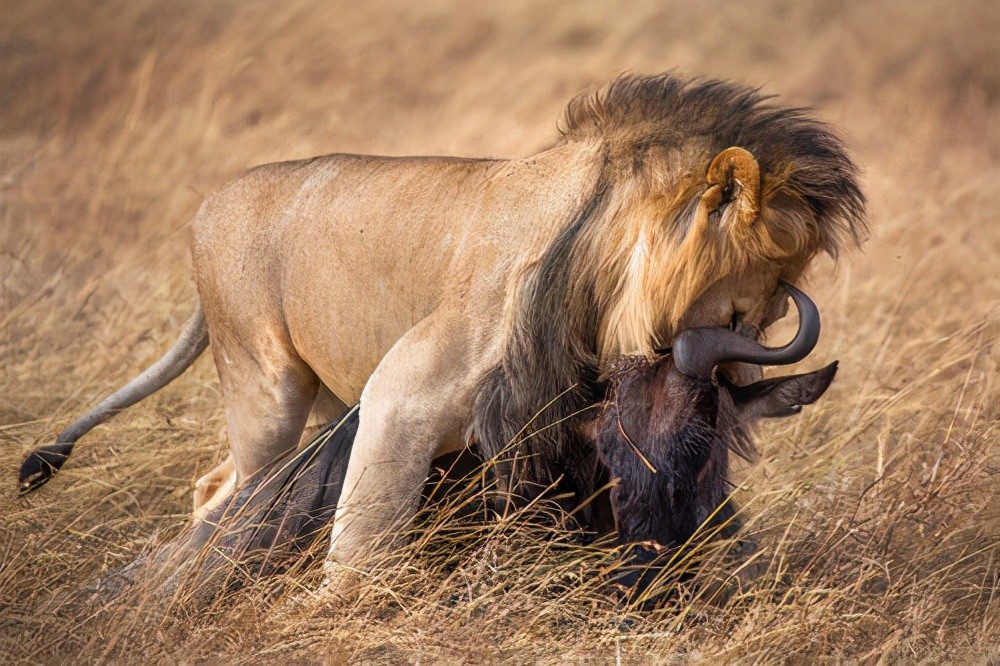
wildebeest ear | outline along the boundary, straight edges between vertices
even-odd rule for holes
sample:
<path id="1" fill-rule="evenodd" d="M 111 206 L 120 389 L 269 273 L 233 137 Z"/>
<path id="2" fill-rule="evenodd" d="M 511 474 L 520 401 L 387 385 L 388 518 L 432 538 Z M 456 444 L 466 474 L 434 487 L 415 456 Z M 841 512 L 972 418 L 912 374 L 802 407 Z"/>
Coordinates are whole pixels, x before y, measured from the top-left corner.
<path id="1" fill-rule="evenodd" d="M 724 206 L 733 208 L 738 222 L 743 225 L 750 225 L 757 219 L 760 209 L 761 176 L 758 163 L 752 154 L 744 148 L 732 147 L 723 150 L 712 159 L 706 174 L 706 181 L 710 186 L 704 196 L 705 202 L 710 211 L 720 210 Z"/>
<path id="2" fill-rule="evenodd" d="M 741 416 L 752 419 L 760 418 L 789 416 L 799 413 L 803 405 L 811 404 L 820 398 L 830 385 L 837 371 L 838 362 L 835 361 L 826 367 L 814 372 L 764 380 L 744 387 L 731 386 L 727 387 Z"/>

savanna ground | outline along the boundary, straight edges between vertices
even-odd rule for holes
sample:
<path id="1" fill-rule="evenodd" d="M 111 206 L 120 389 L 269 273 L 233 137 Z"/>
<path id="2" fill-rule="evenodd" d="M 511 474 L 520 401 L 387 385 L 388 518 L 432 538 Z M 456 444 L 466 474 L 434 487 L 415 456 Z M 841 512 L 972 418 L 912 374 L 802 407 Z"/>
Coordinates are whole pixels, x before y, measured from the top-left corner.
<path id="1" fill-rule="evenodd" d="M 1000 372 L 1000 3 L 984 2 L 662 2 L 344 3 L 121 0 L 77 3 L 1 1 L 0 6 L 0 472 L 0 659 L 6 662 L 123 661 L 514 661 L 810 661 L 818 657 L 855 661 L 1000 661 Z M 817 268 L 810 287 L 824 314 L 824 336 L 805 368 L 839 357 L 842 371 L 824 399 L 797 418 L 770 424 L 760 433 L 761 461 L 739 469 L 748 526 L 760 543 L 767 572 L 741 593 L 711 598 L 706 585 L 686 585 L 679 605 L 647 615 L 616 606 L 597 587 L 603 557 L 515 522 L 487 527 L 462 541 L 433 530 L 370 578 L 360 599 L 348 604 L 315 592 L 315 572 L 276 591 L 257 586 L 208 605 L 161 602 L 142 588 L 111 604 L 92 602 L 78 589 L 184 524 L 194 480 L 224 454 L 218 381 L 207 355 L 172 386 L 88 436 L 62 474 L 36 495 L 16 497 L 16 471 L 22 455 L 162 353 L 193 306 L 185 228 L 202 198 L 250 165 L 331 152 L 524 156 L 551 142 L 562 107 L 571 95 L 623 71 L 654 72 L 670 69 L 759 83 L 786 102 L 813 105 L 842 131 L 864 171 L 874 230 L 864 252 Z M 726 563 L 712 558 L 699 577 L 725 576 Z"/>

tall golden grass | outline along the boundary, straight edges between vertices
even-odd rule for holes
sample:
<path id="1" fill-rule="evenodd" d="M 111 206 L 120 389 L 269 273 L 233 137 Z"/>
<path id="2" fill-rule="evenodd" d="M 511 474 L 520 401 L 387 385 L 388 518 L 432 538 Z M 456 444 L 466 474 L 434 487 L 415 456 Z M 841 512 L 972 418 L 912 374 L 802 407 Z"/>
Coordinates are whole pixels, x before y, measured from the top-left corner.
<path id="1" fill-rule="evenodd" d="M 405 3 L 377 0 L 361 3 L 112 0 L 100 3 L 12 2 L 0 2 L 0 471 L 0 655 L 5 662 L 125 661 L 628 662 L 709 661 L 1000 661 L 1000 351 L 1000 5 L 994 2 L 725 2 Z M 216 603 L 165 602 L 141 586 L 114 603 L 90 599 L 82 586 L 180 529 L 188 514 L 193 480 L 224 453 L 222 405 L 212 364 L 204 359 L 175 384 L 91 434 L 56 480 L 28 498 L 16 497 L 16 470 L 23 454 L 163 352 L 193 304 L 184 229 L 202 198 L 250 164 L 337 152 L 525 156 L 551 142 L 561 108 L 572 94 L 626 69 L 651 73 L 670 69 L 759 83 L 788 103 L 810 104 L 842 130 L 865 172 L 875 234 L 862 255 L 819 268 L 810 288 L 824 312 L 824 337 L 807 367 L 839 357 L 842 370 L 829 393 L 800 417 L 770 424 L 760 432 L 761 463 L 738 470 L 747 526 L 760 543 L 764 573 L 748 589 L 711 599 L 710 585 L 686 584 L 676 606 L 645 615 L 613 603 L 597 586 L 606 555 L 514 518 L 458 537 L 446 512 L 428 521 L 412 545 L 376 567 L 352 602 L 315 592 L 315 572 L 243 590 Z M 725 576 L 729 563 L 711 556 L 694 583 Z"/>

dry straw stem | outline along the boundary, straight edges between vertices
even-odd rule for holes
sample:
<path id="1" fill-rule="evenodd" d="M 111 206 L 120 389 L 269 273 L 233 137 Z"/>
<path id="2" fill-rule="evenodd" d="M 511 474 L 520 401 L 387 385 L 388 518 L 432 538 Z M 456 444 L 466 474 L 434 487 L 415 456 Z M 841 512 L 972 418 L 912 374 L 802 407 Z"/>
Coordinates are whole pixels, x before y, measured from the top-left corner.
<path id="1" fill-rule="evenodd" d="M 1000 567 L 998 339 L 1000 317 L 1000 10 L 993 0 L 718 4 L 654 2 L 359 3 L 111 0 L 104 3 L 2 2 L 0 28 L 0 468 L 9 475 L 0 488 L 0 652 L 5 662 L 121 661 L 188 662 L 635 662 L 987 661 L 1000 659 Z M 317 591 L 316 568 L 209 601 L 192 594 L 161 604 L 154 588 L 132 587 L 118 602 L 89 601 L 82 586 L 180 531 L 188 516 L 193 481 L 224 454 L 221 396 L 210 361 L 202 360 L 175 384 L 88 436 L 64 471 L 38 494 L 18 499 L 14 474 L 23 454 L 164 351 L 193 306 L 184 229 L 203 197 L 251 164 L 336 152 L 526 156 L 555 140 L 557 116 L 571 95 L 627 69 L 650 73 L 669 69 L 758 83 L 787 102 L 813 105 L 843 133 L 865 173 L 875 232 L 864 253 L 818 269 L 808 287 L 824 314 L 824 337 L 806 369 L 839 357 L 841 370 L 829 393 L 799 417 L 769 424 L 760 433 L 761 461 L 737 469 L 744 530 L 756 536 L 761 575 L 742 589 L 725 581 L 740 563 L 706 544 L 697 578 L 684 583 L 673 606 L 647 615 L 613 602 L 599 586 L 609 558 L 603 546 L 578 546 L 556 527 L 538 527 L 520 514 L 473 527 L 444 512 L 423 518 L 412 544 L 393 553 L 366 577 L 360 598 L 348 604 Z"/>

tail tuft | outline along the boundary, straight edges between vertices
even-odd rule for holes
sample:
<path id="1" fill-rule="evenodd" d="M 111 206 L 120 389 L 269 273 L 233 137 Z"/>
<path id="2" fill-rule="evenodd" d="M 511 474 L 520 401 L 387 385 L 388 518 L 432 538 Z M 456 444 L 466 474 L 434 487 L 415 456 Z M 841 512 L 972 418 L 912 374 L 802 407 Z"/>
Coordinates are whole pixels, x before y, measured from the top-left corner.
<path id="1" fill-rule="evenodd" d="M 61 468 L 70 455 L 77 440 L 95 427 L 111 418 L 122 410 L 140 401 L 167 385 L 190 367 L 209 344 L 209 337 L 203 310 L 199 304 L 175 343 L 163 356 L 140 374 L 72 423 L 58 435 L 54 444 L 42 447 L 29 454 L 22 464 L 19 474 L 19 490 L 22 495 L 30 492 L 44 484 Z"/>
<path id="2" fill-rule="evenodd" d="M 23 495 L 32 492 L 46 483 L 61 467 L 67 459 L 75 445 L 72 441 L 64 443 L 57 443 L 37 449 L 28 455 L 22 464 L 19 475 L 19 493 Z"/>

